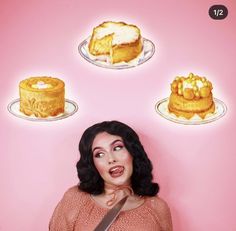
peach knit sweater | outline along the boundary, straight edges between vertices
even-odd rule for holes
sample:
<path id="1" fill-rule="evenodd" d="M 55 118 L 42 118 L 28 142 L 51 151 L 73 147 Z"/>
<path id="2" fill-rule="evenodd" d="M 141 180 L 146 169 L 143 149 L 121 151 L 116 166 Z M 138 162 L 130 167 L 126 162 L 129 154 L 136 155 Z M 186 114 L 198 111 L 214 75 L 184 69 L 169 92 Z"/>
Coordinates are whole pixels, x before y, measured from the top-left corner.
<path id="1" fill-rule="evenodd" d="M 78 189 L 78 186 L 74 186 L 67 191 L 55 209 L 55 210 L 50 221 L 49 228 L 50 231 L 93 231 L 97 225 L 108 211 L 108 209 L 102 207 L 95 202 L 88 193 L 83 192 Z M 123 211 L 121 211 L 117 219 L 113 223 L 108 231 L 171 231 L 172 229 L 170 213 L 169 209 L 167 205 L 163 200 L 158 197 L 146 197 L 144 203 L 140 206 L 134 209 Z"/>

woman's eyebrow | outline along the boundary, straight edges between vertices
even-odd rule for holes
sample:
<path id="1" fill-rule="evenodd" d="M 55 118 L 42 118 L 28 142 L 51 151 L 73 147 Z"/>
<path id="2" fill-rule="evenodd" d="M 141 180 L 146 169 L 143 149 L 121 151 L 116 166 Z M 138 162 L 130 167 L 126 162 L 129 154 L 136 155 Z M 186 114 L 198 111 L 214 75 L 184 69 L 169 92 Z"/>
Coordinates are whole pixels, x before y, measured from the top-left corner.
<path id="1" fill-rule="evenodd" d="M 100 147 L 94 147 L 96 148 L 92 149 L 92 153 L 93 152 L 98 149 L 103 149 Z"/>
<path id="2" fill-rule="evenodd" d="M 120 139 L 117 139 L 115 140 L 110 144 L 111 146 L 115 144 L 117 142 L 122 142 L 122 143 L 124 142 Z M 96 147 L 93 149 L 92 148 L 92 152 L 93 152 L 98 149 L 102 149 L 102 147 L 98 147 L 100 146 Z"/>
<path id="3" fill-rule="evenodd" d="M 118 139 L 114 140 L 111 144 L 112 145 L 116 143 L 117 142 L 122 142 L 122 143 L 124 142 L 120 139 Z"/>

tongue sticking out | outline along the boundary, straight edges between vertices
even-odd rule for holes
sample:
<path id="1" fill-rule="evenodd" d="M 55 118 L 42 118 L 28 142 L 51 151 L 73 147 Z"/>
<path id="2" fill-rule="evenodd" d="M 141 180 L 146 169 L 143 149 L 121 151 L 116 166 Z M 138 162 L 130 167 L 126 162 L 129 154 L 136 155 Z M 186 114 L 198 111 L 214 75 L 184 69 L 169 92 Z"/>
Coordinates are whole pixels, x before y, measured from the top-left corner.
<path id="1" fill-rule="evenodd" d="M 124 171 L 124 167 L 120 166 L 118 166 L 111 168 L 109 171 L 110 175 L 113 177 L 118 177 L 122 175 Z"/>

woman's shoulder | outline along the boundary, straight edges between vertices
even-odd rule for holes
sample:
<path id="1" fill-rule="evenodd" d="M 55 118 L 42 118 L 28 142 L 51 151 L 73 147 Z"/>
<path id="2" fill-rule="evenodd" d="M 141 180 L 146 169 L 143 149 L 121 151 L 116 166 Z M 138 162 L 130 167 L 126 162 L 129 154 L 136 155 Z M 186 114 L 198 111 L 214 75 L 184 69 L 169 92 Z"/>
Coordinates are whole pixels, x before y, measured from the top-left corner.
<path id="1" fill-rule="evenodd" d="M 86 193 L 81 191 L 78 186 L 76 186 L 70 187 L 64 194 L 62 198 L 57 205 L 53 213 L 52 217 L 50 221 L 50 230 L 72 230 L 77 218 L 79 213 L 83 207 L 83 204 L 87 202 L 86 201 L 88 197 L 86 197 Z"/>
<path id="2" fill-rule="evenodd" d="M 64 194 L 63 198 L 66 199 L 80 198 L 87 195 L 87 193 L 82 191 L 79 189 L 79 185 L 75 185 L 66 190 L 66 192 Z"/>
<path id="3" fill-rule="evenodd" d="M 171 214 L 169 206 L 165 200 L 159 196 L 158 195 L 156 196 L 147 198 L 148 204 L 152 209 L 155 213 L 158 218 L 158 219 L 163 230 L 172 230 L 172 223 Z"/>
<path id="4" fill-rule="evenodd" d="M 64 213 L 68 213 L 68 211 L 71 211 L 76 210 L 81 207 L 87 202 L 89 197 L 87 193 L 81 191 L 78 186 L 76 186 L 70 187 L 64 194 L 58 204 L 56 208 L 56 210 L 66 212 Z"/>
<path id="5" fill-rule="evenodd" d="M 149 204 L 155 209 L 160 210 L 164 210 L 169 209 L 169 207 L 166 201 L 158 195 L 154 196 L 145 198 L 149 201 Z"/>

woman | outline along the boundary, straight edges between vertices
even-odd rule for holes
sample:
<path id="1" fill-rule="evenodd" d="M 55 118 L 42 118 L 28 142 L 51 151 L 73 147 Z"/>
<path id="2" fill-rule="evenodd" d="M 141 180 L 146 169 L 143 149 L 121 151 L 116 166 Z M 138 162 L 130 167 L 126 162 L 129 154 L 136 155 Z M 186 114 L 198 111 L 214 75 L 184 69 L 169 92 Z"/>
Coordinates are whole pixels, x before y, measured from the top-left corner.
<path id="1" fill-rule="evenodd" d="M 77 170 L 80 184 L 69 189 L 57 206 L 50 221 L 50 231 L 93 231 L 101 221 L 108 211 L 122 199 L 128 195 L 128 198 L 125 203 L 118 216 L 110 226 L 109 231 L 118 231 L 122 230 L 129 231 L 172 231 L 172 225 L 170 211 L 166 202 L 157 196 L 159 189 L 158 183 L 152 183 L 152 165 L 137 135 L 134 130 L 125 124 L 117 121 L 107 121 L 93 125 L 88 128 L 82 136 L 79 144 L 80 158 L 77 164 Z"/>

